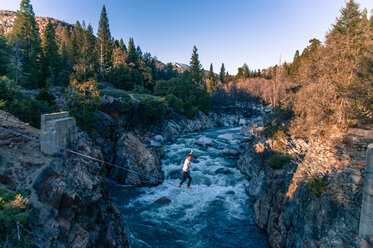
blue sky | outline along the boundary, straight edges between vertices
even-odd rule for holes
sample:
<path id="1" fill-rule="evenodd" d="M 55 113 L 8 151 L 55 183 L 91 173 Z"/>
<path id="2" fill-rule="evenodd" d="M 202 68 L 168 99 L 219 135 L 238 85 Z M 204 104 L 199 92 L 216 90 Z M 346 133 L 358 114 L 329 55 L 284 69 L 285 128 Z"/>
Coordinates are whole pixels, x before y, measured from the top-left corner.
<path id="1" fill-rule="evenodd" d="M 200 60 L 204 68 L 208 69 L 212 61 L 215 73 L 219 71 L 223 61 L 230 74 L 235 74 L 239 66 L 246 62 L 250 69 L 266 68 L 279 62 L 280 54 L 283 61 L 291 61 L 296 50 L 302 50 L 313 37 L 323 40 L 325 34 L 339 15 L 339 11 L 345 4 L 345 0 L 175 0 L 31 0 L 36 16 L 47 16 L 73 23 L 84 20 L 92 25 L 96 32 L 102 5 L 106 5 L 112 35 L 118 39 L 122 37 L 127 44 L 129 37 L 133 37 L 136 45 L 140 45 L 143 52 L 149 52 L 164 62 L 177 62 L 189 64 L 193 46 L 196 45 L 199 51 Z M 18 10 L 20 0 L 0 0 L 0 9 Z M 369 13 L 373 6 L 373 0 L 358 0 L 362 8 L 366 7 Z"/>

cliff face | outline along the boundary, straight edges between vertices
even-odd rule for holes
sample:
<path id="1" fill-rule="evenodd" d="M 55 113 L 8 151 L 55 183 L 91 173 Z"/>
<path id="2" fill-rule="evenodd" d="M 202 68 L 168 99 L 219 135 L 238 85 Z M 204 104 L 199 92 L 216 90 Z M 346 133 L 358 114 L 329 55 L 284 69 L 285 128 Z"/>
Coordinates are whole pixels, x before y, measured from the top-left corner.
<path id="1" fill-rule="evenodd" d="M 31 214 L 25 227 L 31 231 L 29 238 L 31 245 L 41 247 L 128 247 L 128 241 L 120 211 L 111 198 L 105 182 L 104 165 L 91 160 L 67 153 L 61 153 L 55 156 L 46 155 L 40 152 L 40 143 L 0 130 L 0 149 L 1 159 L 0 176 L 1 186 L 15 190 L 24 189 L 29 199 Z M 0 112 L 0 121 L 2 126 L 34 137 L 39 137 L 40 131 L 27 125 L 5 112 Z M 102 153 L 84 133 L 80 133 L 78 140 L 72 148 L 99 158 L 103 157 Z"/>
<path id="2" fill-rule="evenodd" d="M 326 184 L 325 192 L 320 195 L 314 193 L 317 188 L 310 186 L 310 179 L 299 179 L 271 182 L 254 182 L 249 184 L 246 189 L 248 194 L 253 197 L 255 209 L 255 223 L 268 234 L 271 247 L 373 247 L 373 237 L 362 238 L 358 236 L 362 194 L 363 173 L 323 177 L 322 181 Z M 280 141 L 286 144 L 285 152 L 293 156 L 293 162 L 278 170 L 274 170 L 263 165 L 263 161 L 267 158 L 276 142 L 260 137 L 255 137 L 247 151 L 240 159 L 238 166 L 242 172 L 247 174 L 253 180 L 260 180 L 269 178 L 300 177 L 310 175 L 356 170 L 363 170 L 365 166 L 365 156 L 367 144 L 373 142 L 373 130 L 371 126 L 366 129 L 351 129 L 346 133 L 335 131 L 328 138 L 321 140 L 311 140 L 307 142 L 295 139 Z"/>
<path id="3" fill-rule="evenodd" d="M 8 10 L 0 10 L 0 30 L 2 29 L 3 30 L 5 35 L 8 35 L 11 31 L 15 21 L 16 17 L 16 12 Z M 56 30 L 58 26 L 63 27 L 67 26 L 70 30 L 71 30 L 73 26 L 72 25 L 62 21 L 53 18 L 47 17 L 35 17 L 35 19 L 38 25 L 40 35 L 43 33 L 45 28 L 49 21 L 53 24 L 53 25 Z"/>

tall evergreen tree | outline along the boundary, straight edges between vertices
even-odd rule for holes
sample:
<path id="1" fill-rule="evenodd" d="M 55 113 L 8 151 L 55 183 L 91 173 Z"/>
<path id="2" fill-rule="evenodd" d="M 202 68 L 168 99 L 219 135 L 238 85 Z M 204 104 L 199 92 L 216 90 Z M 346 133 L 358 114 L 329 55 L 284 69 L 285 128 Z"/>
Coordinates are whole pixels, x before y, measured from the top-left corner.
<path id="1" fill-rule="evenodd" d="M 44 87 L 47 79 L 50 77 L 51 83 L 55 83 L 61 61 L 60 60 L 60 56 L 58 52 L 58 49 L 55 38 L 55 33 L 53 25 L 49 21 L 44 31 L 42 42 L 42 55 L 41 64 L 42 68 L 43 80 L 40 80 L 39 87 L 40 88 Z"/>
<path id="2" fill-rule="evenodd" d="M 128 51 L 127 62 L 130 66 L 131 63 L 136 66 L 138 63 L 138 54 L 136 50 L 133 38 L 130 38 L 128 44 Z"/>
<path id="3" fill-rule="evenodd" d="M 97 33 L 98 41 L 98 50 L 100 55 L 101 53 L 102 60 L 101 62 L 106 66 L 111 66 L 112 62 L 111 60 L 112 52 L 112 46 L 111 35 L 109 25 L 109 21 L 108 19 L 105 5 L 103 5 L 100 18 L 99 25 Z"/>
<path id="4" fill-rule="evenodd" d="M 208 77 L 207 75 L 209 82 L 209 90 L 216 90 L 216 86 L 215 81 L 216 81 L 214 72 L 213 71 L 213 65 L 211 62 L 210 67 L 210 69 L 208 73 Z"/>
<path id="5" fill-rule="evenodd" d="M 96 43 L 96 39 L 93 33 L 93 29 L 90 23 L 89 23 L 87 27 L 87 29 L 85 33 L 85 44 L 83 52 L 87 58 L 88 64 L 89 64 L 89 68 L 90 70 L 94 70 L 96 61 L 97 61 L 97 55 L 95 49 Z"/>
<path id="6" fill-rule="evenodd" d="M 289 74 L 291 75 L 295 75 L 297 72 L 300 65 L 300 57 L 299 50 L 296 50 L 293 60 L 292 65 L 291 63 Z"/>
<path id="7" fill-rule="evenodd" d="M 10 48 L 7 43 L 6 39 L 4 35 L 3 30 L 0 30 L 0 76 L 4 75 L 7 73 L 9 64 L 10 62 L 9 58 L 10 52 Z"/>
<path id="8" fill-rule="evenodd" d="M 249 78 L 250 76 L 250 72 L 247 64 L 245 63 L 243 66 L 244 73 L 243 74 L 244 79 L 245 78 Z"/>
<path id="9" fill-rule="evenodd" d="M 119 44 L 119 48 L 122 49 L 126 54 L 127 52 L 127 48 L 124 42 L 123 43 L 123 39 L 121 37 Z"/>
<path id="10" fill-rule="evenodd" d="M 222 63 L 219 75 L 219 78 L 222 84 L 225 84 L 225 75 L 226 73 L 224 63 Z"/>
<path id="11" fill-rule="evenodd" d="M 201 83 L 202 79 L 202 67 L 199 60 L 198 50 L 196 46 L 194 46 L 193 49 L 193 51 L 190 63 L 190 71 L 192 75 L 194 81 L 197 82 Z"/>
<path id="12" fill-rule="evenodd" d="M 244 68 L 240 67 L 238 68 L 238 72 L 236 76 L 237 79 L 243 78 L 244 74 L 243 73 L 243 69 Z"/>
<path id="13" fill-rule="evenodd" d="M 80 60 L 82 55 L 82 49 L 84 41 L 84 31 L 79 21 L 77 21 L 74 27 L 71 35 L 69 47 L 70 52 L 71 56 L 72 54 L 73 64 L 75 64 L 79 63 Z"/>
<path id="14" fill-rule="evenodd" d="M 17 14 L 11 33 L 9 35 L 9 40 L 12 46 L 18 48 L 18 52 L 12 54 L 19 54 L 24 62 L 22 65 L 22 72 L 24 75 L 25 80 L 23 82 L 24 86 L 32 88 L 36 88 L 38 86 L 39 74 L 39 62 L 41 50 L 39 32 L 38 27 L 34 18 L 34 14 L 32 6 L 30 3 L 30 0 L 22 0 L 20 4 L 20 9 Z"/>
<path id="15" fill-rule="evenodd" d="M 72 67 L 73 62 L 72 61 L 72 54 L 69 52 L 71 51 L 70 48 L 71 47 L 70 42 L 71 42 L 70 37 L 70 32 L 67 26 L 65 26 L 62 31 L 59 42 L 59 51 L 61 55 L 62 63 L 64 68 Z"/>

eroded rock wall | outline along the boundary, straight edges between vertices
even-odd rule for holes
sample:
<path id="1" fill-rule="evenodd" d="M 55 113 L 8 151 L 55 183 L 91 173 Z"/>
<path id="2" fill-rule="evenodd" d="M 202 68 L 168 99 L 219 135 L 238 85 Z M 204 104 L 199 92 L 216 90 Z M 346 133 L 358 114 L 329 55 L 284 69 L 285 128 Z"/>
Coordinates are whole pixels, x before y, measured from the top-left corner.
<path id="1" fill-rule="evenodd" d="M 362 190 L 364 174 L 360 173 L 321 177 L 326 185 L 326 191 L 318 197 L 310 186 L 310 179 L 297 179 L 269 182 L 259 182 L 264 179 L 289 178 L 347 171 L 363 170 L 365 166 L 366 147 L 373 139 L 373 132 L 370 126 L 366 129 L 350 129 L 345 133 L 334 130 L 328 138 L 311 140 L 307 142 L 295 138 L 282 141 L 286 144 L 285 152 L 293 156 L 293 162 L 278 170 L 263 166 L 266 154 L 271 153 L 274 142 L 260 137 L 255 137 L 238 163 L 238 168 L 254 181 L 247 186 L 247 192 L 253 199 L 255 210 L 255 223 L 269 235 L 269 242 L 271 247 L 373 247 L 373 237 L 359 237 L 359 225 L 362 196 Z"/>
<path id="2" fill-rule="evenodd" d="M 0 176 L 1 187 L 6 187 L 13 190 L 24 190 L 30 204 L 30 216 L 25 227 L 30 231 L 29 241 L 32 246 L 39 247 L 129 247 L 128 239 L 120 211 L 112 200 L 105 182 L 104 164 L 69 153 L 63 152 L 53 156 L 45 154 L 41 152 L 39 143 L 0 129 L 0 153 L 1 157 Z M 0 111 L 0 121 L 2 126 L 37 138 L 40 134 L 40 130 L 31 127 L 7 113 Z M 98 158 L 103 158 L 103 154 L 85 133 L 79 133 L 78 139 L 71 148 Z M 21 232 L 22 238 L 27 233 Z"/>

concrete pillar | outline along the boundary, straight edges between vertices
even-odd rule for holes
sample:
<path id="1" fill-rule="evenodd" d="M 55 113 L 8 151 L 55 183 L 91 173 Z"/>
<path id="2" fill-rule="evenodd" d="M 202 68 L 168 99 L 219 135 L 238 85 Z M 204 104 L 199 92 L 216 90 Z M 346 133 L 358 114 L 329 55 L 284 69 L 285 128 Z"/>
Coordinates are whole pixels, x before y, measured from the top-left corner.
<path id="1" fill-rule="evenodd" d="M 41 132 L 40 139 L 54 145 L 65 148 L 77 139 L 77 130 L 75 118 L 69 116 L 69 112 L 61 112 L 59 113 L 45 114 L 41 116 Z M 41 143 L 41 149 L 44 153 L 49 154 L 53 154 L 59 152 L 59 148 L 49 145 L 45 143 Z"/>
<path id="2" fill-rule="evenodd" d="M 366 172 L 365 173 L 364 177 L 363 194 L 362 205 L 361 210 L 359 230 L 359 236 L 373 235 L 373 144 L 369 144 L 367 148 L 366 161 L 366 170 L 371 170 Z"/>

